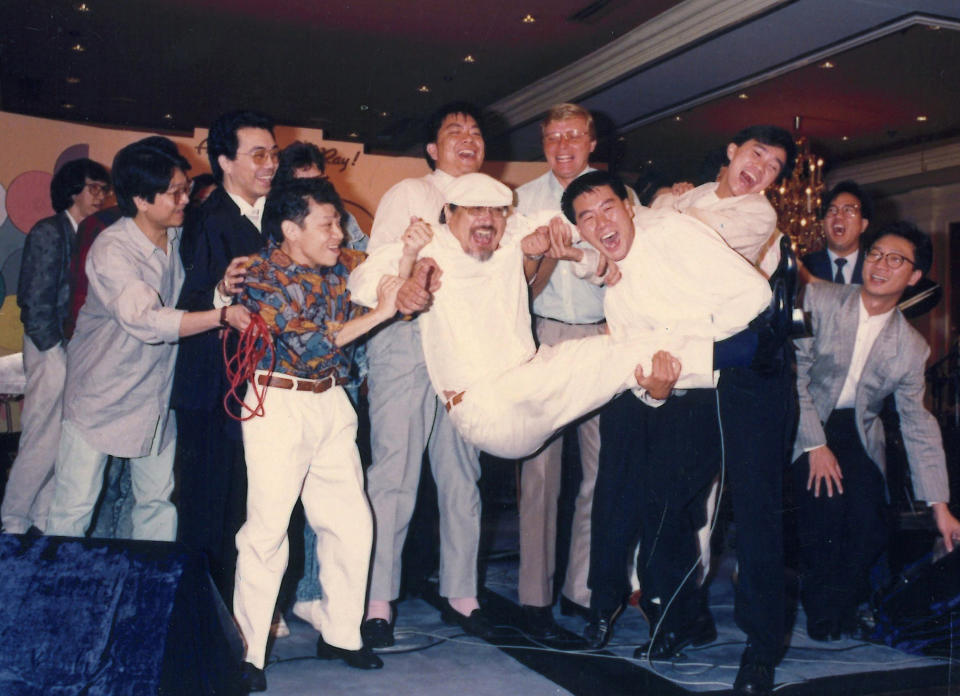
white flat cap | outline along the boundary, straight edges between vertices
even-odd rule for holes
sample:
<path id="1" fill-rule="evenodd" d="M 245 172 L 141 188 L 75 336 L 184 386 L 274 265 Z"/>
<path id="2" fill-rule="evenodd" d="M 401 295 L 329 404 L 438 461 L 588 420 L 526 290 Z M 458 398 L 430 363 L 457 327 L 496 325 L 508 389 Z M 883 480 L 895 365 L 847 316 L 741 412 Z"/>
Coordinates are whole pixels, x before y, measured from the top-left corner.
<path id="1" fill-rule="evenodd" d="M 510 188 L 490 176 L 480 173 L 471 173 L 456 177 L 445 189 L 446 203 L 464 206 L 484 206 L 491 207 L 508 206 L 513 203 L 513 193 Z"/>

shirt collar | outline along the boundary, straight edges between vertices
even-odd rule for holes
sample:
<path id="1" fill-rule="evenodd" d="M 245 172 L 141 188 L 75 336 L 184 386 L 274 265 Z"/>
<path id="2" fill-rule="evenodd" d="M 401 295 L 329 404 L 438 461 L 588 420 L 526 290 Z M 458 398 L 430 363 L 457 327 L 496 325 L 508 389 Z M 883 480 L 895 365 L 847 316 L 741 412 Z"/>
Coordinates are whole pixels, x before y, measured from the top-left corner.
<path id="1" fill-rule="evenodd" d="M 72 227 L 73 231 L 76 233 L 78 229 L 78 221 L 75 220 L 69 212 L 69 210 L 64 210 L 64 214 L 65 214 Z"/>
<path id="2" fill-rule="evenodd" d="M 266 197 L 261 195 L 252 206 L 242 197 L 231 192 L 227 191 L 227 195 L 231 198 L 238 207 L 243 216 L 259 221 L 261 219 Z"/>
<path id="3" fill-rule="evenodd" d="M 135 245 L 146 255 L 162 251 L 152 243 L 131 217 L 125 217 L 120 219 L 122 219 L 127 226 L 129 235 Z M 166 228 L 168 251 L 171 251 L 171 241 L 180 239 L 181 228 L 177 227 Z"/>
<path id="4" fill-rule="evenodd" d="M 862 293 L 858 293 L 859 301 L 859 317 L 858 319 L 860 324 L 883 324 L 892 314 L 895 311 L 896 307 L 893 308 L 883 313 L 875 315 L 870 315 L 867 310 L 863 301 Z"/>

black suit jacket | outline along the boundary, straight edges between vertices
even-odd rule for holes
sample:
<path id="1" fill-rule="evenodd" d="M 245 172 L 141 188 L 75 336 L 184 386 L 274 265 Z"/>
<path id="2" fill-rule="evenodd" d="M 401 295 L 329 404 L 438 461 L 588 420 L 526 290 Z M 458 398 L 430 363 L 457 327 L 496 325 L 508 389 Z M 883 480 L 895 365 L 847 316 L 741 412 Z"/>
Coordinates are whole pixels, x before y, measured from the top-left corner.
<path id="1" fill-rule="evenodd" d="M 213 309 L 213 292 L 232 258 L 256 253 L 266 245 L 265 239 L 250 220 L 241 214 L 238 207 L 222 187 L 218 187 L 203 204 L 195 215 L 190 216 L 184 226 L 181 249 L 186 276 L 177 307 L 190 312 Z M 222 348 L 218 329 L 181 339 L 175 371 L 171 403 L 173 408 L 210 411 L 222 407 L 221 402 L 226 389 Z"/>
<path id="2" fill-rule="evenodd" d="M 804 265 L 815 277 L 830 281 L 834 280 L 836 269 L 831 262 L 827 251 L 825 248 L 802 257 L 802 261 Z M 854 267 L 851 282 L 853 284 L 862 284 L 862 269 L 865 252 L 861 249 Z"/>

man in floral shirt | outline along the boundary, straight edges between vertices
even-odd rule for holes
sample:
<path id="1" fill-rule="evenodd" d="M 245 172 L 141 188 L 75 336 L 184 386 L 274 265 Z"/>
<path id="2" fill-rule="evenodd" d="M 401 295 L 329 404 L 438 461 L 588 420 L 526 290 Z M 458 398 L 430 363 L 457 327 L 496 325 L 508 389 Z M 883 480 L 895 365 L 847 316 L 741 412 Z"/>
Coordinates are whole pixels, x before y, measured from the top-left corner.
<path id="1" fill-rule="evenodd" d="M 341 658 L 350 666 L 365 669 L 380 668 L 383 662 L 361 644 L 360 632 L 372 540 L 372 519 L 363 488 L 363 476 L 355 441 L 357 421 L 355 412 L 342 387 L 350 370 L 351 355 L 342 348 L 395 314 L 399 277 L 385 277 L 380 281 L 377 306 L 368 313 L 356 316 L 346 286 L 348 274 L 365 255 L 341 248 L 343 236 L 338 213 L 340 202 L 332 188 L 320 180 L 300 179 L 272 190 L 265 205 L 263 230 L 272 238 L 267 249 L 251 257 L 241 302 L 264 321 L 272 339 L 274 357 L 268 351 L 259 362 L 253 381 L 255 392 L 265 392 L 262 415 L 242 423 L 248 480 L 247 520 L 237 536 L 238 559 L 234 599 L 234 614 L 248 646 L 243 669 L 248 691 L 263 691 L 266 685 L 263 669 L 271 619 L 288 557 L 287 525 L 298 495 L 302 500 L 307 520 L 316 533 L 321 582 L 326 594 L 316 614 L 322 633 L 316 650 L 320 658 Z"/>

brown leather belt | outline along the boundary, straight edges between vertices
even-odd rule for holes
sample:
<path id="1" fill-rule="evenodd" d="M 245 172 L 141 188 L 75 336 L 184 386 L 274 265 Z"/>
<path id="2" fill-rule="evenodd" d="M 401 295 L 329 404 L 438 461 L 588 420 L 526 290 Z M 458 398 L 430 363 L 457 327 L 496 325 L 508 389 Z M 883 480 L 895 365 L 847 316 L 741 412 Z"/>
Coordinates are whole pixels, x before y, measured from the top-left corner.
<path id="1" fill-rule="evenodd" d="M 448 412 L 455 406 L 461 402 L 464 396 L 465 392 L 463 391 L 456 394 L 448 400 L 446 401 L 445 406 L 446 411 Z"/>
<path id="2" fill-rule="evenodd" d="M 335 386 L 339 386 L 347 383 L 348 379 L 338 377 L 331 375 L 321 380 L 317 380 L 261 374 L 257 376 L 257 383 L 262 386 L 266 386 L 298 391 L 307 391 L 315 393 L 322 393 Z"/>

